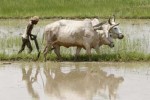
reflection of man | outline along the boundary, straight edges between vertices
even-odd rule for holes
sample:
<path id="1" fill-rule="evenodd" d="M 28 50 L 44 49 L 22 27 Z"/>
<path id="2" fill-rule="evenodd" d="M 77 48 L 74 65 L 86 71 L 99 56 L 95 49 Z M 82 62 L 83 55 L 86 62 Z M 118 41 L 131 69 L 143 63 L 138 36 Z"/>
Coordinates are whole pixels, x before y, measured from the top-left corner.
<path id="1" fill-rule="evenodd" d="M 38 16 L 34 16 L 33 18 L 32 16 L 27 26 L 27 28 L 25 32 L 23 33 L 22 38 L 22 44 L 21 48 L 18 53 L 21 53 L 25 48 L 26 45 L 29 49 L 29 52 L 27 53 L 31 53 L 32 51 L 32 47 L 30 41 L 31 38 L 31 40 L 35 40 L 36 39 L 36 35 L 31 34 L 31 32 L 33 28 L 33 26 L 37 24 L 39 20 L 39 17 Z M 29 36 L 30 38 L 29 40 Z"/>
<path id="2" fill-rule="evenodd" d="M 22 67 L 22 71 L 23 77 L 22 75 L 22 80 L 26 81 L 27 87 L 27 91 L 28 89 L 29 94 L 31 94 L 33 98 L 39 98 L 39 96 L 34 90 L 32 85 L 37 79 L 38 71 L 36 71 L 35 77 L 33 77 L 30 79 L 32 72 L 32 68 L 29 68 L 27 72 L 24 67 L 23 69 Z"/>

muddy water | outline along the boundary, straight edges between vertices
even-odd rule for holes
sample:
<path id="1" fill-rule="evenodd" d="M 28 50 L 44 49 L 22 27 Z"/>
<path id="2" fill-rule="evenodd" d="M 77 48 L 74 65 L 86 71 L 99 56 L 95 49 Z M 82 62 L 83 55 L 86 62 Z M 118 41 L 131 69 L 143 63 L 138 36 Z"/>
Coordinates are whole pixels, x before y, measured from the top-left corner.
<path id="1" fill-rule="evenodd" d="M 58 63 L 60 62 L 35 63 L 31 62 L 29 63 L 25 62 L 17 63 L 11 63 L 1 62 L 0 65 L 0 100 L 150 100 L 150 63 L 118 63 L 100 62 L 102 63 L 92 62 L 90 63 L 86 62 L 74 63 L 68 62 Z"/>

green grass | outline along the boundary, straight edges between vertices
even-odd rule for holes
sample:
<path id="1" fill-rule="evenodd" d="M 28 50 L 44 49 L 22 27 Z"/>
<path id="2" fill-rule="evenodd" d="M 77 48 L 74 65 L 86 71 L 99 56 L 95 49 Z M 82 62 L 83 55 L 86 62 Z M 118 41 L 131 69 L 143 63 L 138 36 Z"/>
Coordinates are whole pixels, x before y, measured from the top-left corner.
<path id="1" fill-rule="evenodd" d="M 60 17 L 74 17 L 72 18 L 79 17 L 77 18 L 84 17 L 94 17 L 96 16 L 105 18 L 110 16 L 114 14 L 119 18 L 150 18 L 150 0 L 1 0 L 0 3 L 1 4 L 0 9 L 0 17 L 3 18 L 12 18 L 10 17 L 22 18 L 31 17 L 29 16 L 37 15 L 41 17 L 47 18 Z"/>
<path id="2" fill-rule="evenodd" d="M 107 47 L 109 46 L 104 46 L 100 47 L 100 54 L 96 54 L 96 53 L 93 49 L 92 52 L 92 61 L 150 61 L 150 54 L 145 53 L 145 49 L 148 50 L 145 48 L 149 45 L 148 41 L 147 41 L 146 37 L 140 40 L 134 40 L 134 41 L 129 39 L 127 35 L 123 40 L 115 40 L 115 47 L 113 48 Z M 34 42 L 32 42 L 33 50 L 32 54 L 27 54 L 27 47 L 21 54 L 17 54 L 20 48 L 21 44 L 21 38 L 19 37 L 9 37 L 5 39 L 3 38 L 0 39 L 0 61 L 34 61 L 36 60 L 37 52 L 35 47 Z M 61 54 L 63 58 L 63 61 L 74 61 L 75 56 L 71 53 L 75 52 L 75 48 L 72 49 L 68 48 L 61 47 Z M 81 50 L 81 52 L 78 61 L 87 61 L 89 60 L 87 55 L 85 55 L 85 50 Z M 56 61 L 57 59 L 57 58 L 53 51 L 50 55 L 50 52 L 47 57 L 47 60 Z M 41 38 L 38 39 L 41 51 L 43 51 L 44 47 L 43 43 L 42 45 L 41 42 Z M 41 55 L 39 59 L 39 61 L 44 61 L 44 58 L 42 52 Z M 142 47 L 146 47 L 144 48 Z M 143 44 L 144 42 L 144 45 Z"/>
<path id="3" fill-rule="evenodd" d="M 98 55 L 96 54 L 92 54 L 92 61 L 113 61 L 122 62 L 137 61 L 150 61 L 150 54 L 147 54 L 147 55 L 143 53 L 135 52 L 130 52 L 126 53 L 117 53 L 105 54 L 107 53 Z M 36 61 L 37 53 L 29 54 L 24 53 L 20 54 L 10 54 L 12 55 L 5 54 L 1 54 L 0 52 L 0 61 Z M 63 61 L 75 61 L 74 58 L 75 57 L 69 54 L 65 55 L 64 54 L 62 55 Z M 89 61 L 88 56 L 86 55 L 81 54 L 76 61 Z M 47 55 L 47 60 L 53 61 L 57 61 L 56 57 L 57 56 L 53 53 Z M 44 58 L 42 53 L 40 57 L 38 60 L 39 61 L 44 61 Z"/>

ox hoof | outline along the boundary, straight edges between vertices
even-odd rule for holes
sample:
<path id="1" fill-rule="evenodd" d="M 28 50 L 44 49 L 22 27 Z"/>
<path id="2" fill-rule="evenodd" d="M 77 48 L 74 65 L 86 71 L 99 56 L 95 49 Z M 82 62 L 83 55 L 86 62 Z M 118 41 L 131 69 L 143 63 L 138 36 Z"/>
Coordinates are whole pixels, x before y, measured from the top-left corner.
<path id="1" fill-rule="evenodd" d="M 60 62 L 64 60 L 60 57 L 61 58 L 58 58 L 55 60 Z"/>

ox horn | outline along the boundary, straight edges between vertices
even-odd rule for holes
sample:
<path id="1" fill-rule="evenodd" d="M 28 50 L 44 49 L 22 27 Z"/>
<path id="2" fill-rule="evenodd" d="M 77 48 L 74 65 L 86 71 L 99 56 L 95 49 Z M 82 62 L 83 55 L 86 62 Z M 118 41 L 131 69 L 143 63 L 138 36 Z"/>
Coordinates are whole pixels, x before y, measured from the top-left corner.
<path id="1" fill-rule="evenodd" d="M 113 25 L 109 28 L 109 31 L 114 27 L 119 25 L 120 23 Z"/>
<path id="2" fill-rule="evenodd" d="M 111 26 L 114 21 L 115 23 L 115 15 L 113 15 L 113 16 L 109 18 L 108 22 Z"/>
<path id="3" fill-rule="evenodd" d="M 112 25 L 111 18 L 109 18 L 108 22 L 111 26 Z"/>

